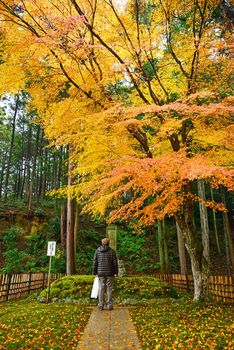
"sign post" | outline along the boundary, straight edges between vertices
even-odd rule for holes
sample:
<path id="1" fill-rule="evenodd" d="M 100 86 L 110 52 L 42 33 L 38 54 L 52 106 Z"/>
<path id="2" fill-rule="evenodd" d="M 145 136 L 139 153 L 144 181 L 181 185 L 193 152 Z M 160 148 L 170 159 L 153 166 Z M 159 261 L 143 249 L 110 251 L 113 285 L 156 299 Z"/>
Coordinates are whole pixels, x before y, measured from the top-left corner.
<path id="1" fill-rule="evenodd" d="M 55 256 L 56 248 L 56 242 L 54 241 L 50 241 L 48 242 L 47 251 L 47 256 L 49 256 L 49 269 L 48 273 L 47 290 L 46 300 L 47 304 L 49 302 L 50 288 L 50 280 L 51 270 L 52 256 Z"/>

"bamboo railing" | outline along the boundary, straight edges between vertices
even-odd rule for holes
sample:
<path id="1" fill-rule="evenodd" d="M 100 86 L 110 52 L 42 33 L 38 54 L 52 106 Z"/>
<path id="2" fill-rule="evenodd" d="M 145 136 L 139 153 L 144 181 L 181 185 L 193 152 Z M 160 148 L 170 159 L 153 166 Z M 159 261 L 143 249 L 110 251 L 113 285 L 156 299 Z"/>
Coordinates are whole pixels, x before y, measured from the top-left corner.
<path id="1" fill-rule="evenodd" d="M 41 273 L 28 273 L 10 274 L 0 275 L 0 303 L 10 300 L 24 297 L 28 295 L 33 292 L 47 288 L 48 274 L 43 272 Z M 50 280 L 51 282 L 63 276 L 62 274 L 51 274 Z"/>
<path id="2" fill-rule="evenodd" d="M 234 281 L 232 276 L 209 276 L 209 293 L 212 299 L 213 300 L 225 302 L 234 302 Z M 189 292 L 192 292 L 194 288 L 193 279 L 192 275 L 170 274 L 154 274 L 155 277 L 166 282 L 176 289 Z"/>

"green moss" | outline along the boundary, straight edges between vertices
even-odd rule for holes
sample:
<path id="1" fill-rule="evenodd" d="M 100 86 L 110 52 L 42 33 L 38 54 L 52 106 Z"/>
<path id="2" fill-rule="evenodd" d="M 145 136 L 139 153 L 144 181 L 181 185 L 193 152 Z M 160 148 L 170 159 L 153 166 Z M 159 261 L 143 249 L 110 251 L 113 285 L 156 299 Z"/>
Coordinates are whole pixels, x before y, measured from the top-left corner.
<path id="1" fill-rule="evenodd" d="M 164 297 L 168 297 L 177 298 L 178 296 L 176 290 L 172 288 L 165 283 L 153 277 L 143 276 L 142 277 L 136 276 L 129 277 L 119 277 L 115 279 L 113 294 L 114 292 L 114 299 L 121 302 L 127 299 L 141 300 L 144 299 L 151 299 Z M 74 299 L 86 299 L 90 297 L 94 276 L 88 275 L 83 276 L 66 276 L 52 283 L 50 289 L 50 298 L 67 299 L 65 298 Z M 40 297 L 46 297 L 46 290 L 41 292 Z"/>

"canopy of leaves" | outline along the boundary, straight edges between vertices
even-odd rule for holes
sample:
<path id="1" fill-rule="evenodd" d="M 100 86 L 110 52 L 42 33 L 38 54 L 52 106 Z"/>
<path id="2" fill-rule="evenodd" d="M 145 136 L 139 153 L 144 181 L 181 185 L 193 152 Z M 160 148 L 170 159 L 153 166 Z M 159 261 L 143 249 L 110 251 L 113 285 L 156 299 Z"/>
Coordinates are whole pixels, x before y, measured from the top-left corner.
<path id="1" fill-rule="evenodd" d="M 138 216 L 144 224 L 150 224 L 156 217 L 161 218 L 165 215 L 174 215 L 189 195 L 196 201 L 196 197 L 185 187 L 200 178 L 211 181 L 214 186 L 224 185 L 233 190 L 233 111 L 230 97 L 232 90 L 230 78 L 231 64 L 230 56 L 232 45 L 231 32 L 226 28 L 230 18 L 224 15 L 222 21 L 215 20 L 221 5 L 219 0 L 182 1 L 177 0 L 165 1 L 154 0 L 142 1 L 126 1 L 126 6 L 120 6 L 118 1 L 86 0 L 81 3 L 75 0 L 52 1 L 26 0 L 16 4 L 11 0 L 0 0 L 1 40 L 5 43 L 0 68 L 5 73 L 1 75 L 1 92 L 18 90 L 25 86 L 31 97 L 31 104 L 38 110 L 39 118 L 52 145 L 70 145 L 74 181 L 73 190 L 68 193 L 80 196 L 86 204 L 86 208 L 96 214 L 108 214 L 113 208 L 112 218 Z"/>

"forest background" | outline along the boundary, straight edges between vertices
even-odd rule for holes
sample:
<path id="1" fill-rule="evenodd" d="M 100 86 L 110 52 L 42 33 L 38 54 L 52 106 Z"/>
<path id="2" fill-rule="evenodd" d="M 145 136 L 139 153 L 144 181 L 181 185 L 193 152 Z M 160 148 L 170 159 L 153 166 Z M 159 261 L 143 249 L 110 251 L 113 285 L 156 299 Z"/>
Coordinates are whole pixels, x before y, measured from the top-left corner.
<path id="1" fill-rule="evenodd" d="M 206 296 L 209 273 L 219 272 L 232 274 L 234 270 L 233 237 L 233 134 L 232 43 L 233 7 L 229 1 L 132 0 L 124 2 L 108 0 L 50 0 L 46 1 L 34 0 L 13 1 L 0 0 L 1 82 L 0 160 L 1 231 L 2 273 L 25 269 L 33 271 L 46 268 L 45 246 L 48 239 L 55 239 L 59 244 L 54 268 L 68 274 L 90 272 L 93 252 L 105 232 L 106 224 L 112 222 L 119 226 L 119 257 L 125 257 L 128 272 L 179 271 L 183 274 L 192 271 L 195 285 L 194 298 L 198 300 Z"/>

